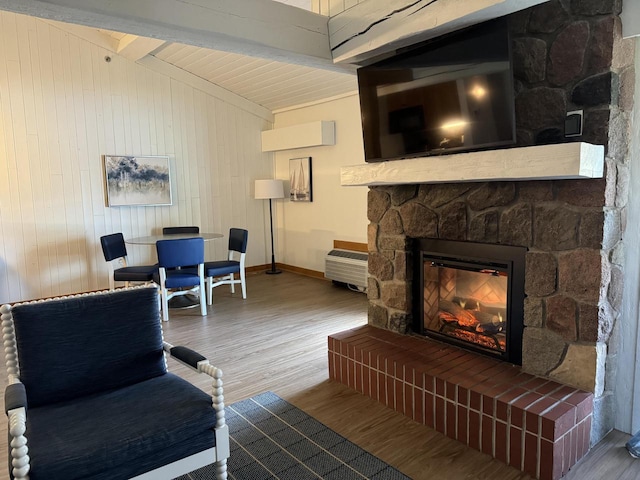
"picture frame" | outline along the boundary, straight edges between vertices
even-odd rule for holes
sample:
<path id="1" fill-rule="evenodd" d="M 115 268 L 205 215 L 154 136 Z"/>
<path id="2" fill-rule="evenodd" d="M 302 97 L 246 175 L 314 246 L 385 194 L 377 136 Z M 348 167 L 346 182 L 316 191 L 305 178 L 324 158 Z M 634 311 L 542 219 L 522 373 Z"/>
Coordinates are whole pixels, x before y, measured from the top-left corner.
<path id="1" fill-rule="evenodd" d="M 103 161 L 104 165 L 107 206 L 111 207 L 126 206 L 155 206 L 172 205 L 172 198 L 169 156 L 104 155 Z"/>
<path id="2" fill-rule="evenodd" d="M 292 202 L 313 202 L 312 179 L 312 157 L 290 158 L 289 165 L 290 189 L 290 193 L 289 197 Z"/>

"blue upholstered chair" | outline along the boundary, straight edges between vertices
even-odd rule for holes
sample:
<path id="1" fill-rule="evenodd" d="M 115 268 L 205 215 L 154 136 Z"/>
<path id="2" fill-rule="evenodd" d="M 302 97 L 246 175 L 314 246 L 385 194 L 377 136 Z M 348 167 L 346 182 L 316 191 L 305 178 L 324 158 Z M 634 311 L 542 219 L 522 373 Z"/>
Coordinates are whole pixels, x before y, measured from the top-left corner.
<path id="1" fill-rule="evenodd" d="M 153 278 L 160 286 L 160 290 L 163 320 L 168 321 L 169 317 L 168 313 L 169 299 L 179 295 L 198 294 L 202 317 L 207 314 L 205 291 L 204 264 L 204 240 L 198 237 L 193 238 L 170 240 L 161 240 L 156 243 L 159 269 L 158 275 Z"/>
<path id="2" fill-rule="evenodd" d="M 109 270 L 109 286 L 112 291 L 115 287 L 115 282 L 120 281 L 125 282 L 125 286 L 129 286 L 130 282 L 149 282 L 153 280 L 153 275 L 158 269 L 157 265 L 127 266 L 127 252 L 124 238 L 122 233 L 115 233 L 108 235 L 102 236 L 100 240 L 104 257 L 108 264 Z M 122 265 L 117 268 L 116 265 Z"/>
<path id="3" fill-rule="evenodd" d="M 205 262 L 204 266 L 206 279 L 208 288 L 208 304 L 211 305 L 213 300 L 213 288 L 222 285 L 231 285 L 231 293 L 235 293 L 235 284 L 241 284 L 243 300 L 246 298 L 245 260 L 248 238 L 248 231 L 244 229 L 231 228 L 229 233 L 228 252 L 228 260 Z M 236 279 L 234 274 L 239 274 L 240 278 Z"/>
<path id="4" fill-rule="evenodd" d="M 37 480 L 66 480 L 171 479 L 209 464 L 219 479 L 226 479 L 226 460 L 229 455 L 228 429 L 225 422 L 221 372 L 202 356 L 184 347 L 175 347 L 163 341 L 159 316 L 157 287 L 147 285 L 4 306 L 1 310 L 8 375 L 5 406 L 9 420 L 11 478 Z M 165 353 L 197 371 L 213 376 L 213 397 L 185 380 L 167 371 Z"/>

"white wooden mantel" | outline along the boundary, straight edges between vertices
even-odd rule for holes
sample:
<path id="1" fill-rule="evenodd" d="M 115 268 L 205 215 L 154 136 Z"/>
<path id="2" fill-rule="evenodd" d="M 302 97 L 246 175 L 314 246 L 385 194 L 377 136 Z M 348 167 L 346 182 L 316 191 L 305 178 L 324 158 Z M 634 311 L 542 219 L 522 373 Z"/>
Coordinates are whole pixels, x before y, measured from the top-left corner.
<path id="1" fill-rule="evenodd" d="M 373 186 L 432 183 L 476 182 L 481 181 L 511 181 L 602 178 L 604 169 L 604 146 L 585 143 L 567 143 L 563 144 L 523 147 L 396 160 L 341 167 L 341 186 Z"/>

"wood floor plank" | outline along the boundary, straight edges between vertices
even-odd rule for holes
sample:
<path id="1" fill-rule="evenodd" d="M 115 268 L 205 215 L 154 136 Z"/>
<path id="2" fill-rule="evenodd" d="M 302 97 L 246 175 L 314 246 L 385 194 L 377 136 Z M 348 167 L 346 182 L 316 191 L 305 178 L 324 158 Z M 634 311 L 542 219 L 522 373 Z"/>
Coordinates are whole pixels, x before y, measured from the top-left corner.
<path id="1" fill-rule="evenodd" d="M 225 401 L 229 404 L 269 390 L 274 392 L 373 454 L 388 462 L 415 480 L 449 479 L 454 480 L 527 480 L 531 478 L 523 473 L 405 417 L 350 389 L 327 378 L 327 336 L 333 333 L 366 324 L 368 303 L 366 295 L 337 287 L 324 280 L 305 277 L 289 272 L 280 275 L 250 274 L 247 279 L 248 298 L 244 301 L 239 292 L 232 296 L 227 287 L 214 288 L 214 303 L 206 317 L 201 317 L 198 309 L 172 311 L 170 321 L 163 324 L 165 339 L 175 345 L 186 345 L 202 353 L 224 372 Z M 624 445 L 629 435 L 613 431 L 564 477 L 568 480 L 640 479 L 640 460 L 634 460 L 626 452 Z M 169 361 L 170 370 L 192 381 L 205 391 L 210 388 L 210 378 L 192 372 L 182 365 Z M 0 465 L 6 465 L 7 448 L 5 443 L 0 448 Z M 0 439 L 6 443 L 6 422 L 1 423 Z M 0 479 L 9 479 L 3 466 L 0 470 Z M 6 372 L 2 371 L 1 382 L 6 385 Z"/>

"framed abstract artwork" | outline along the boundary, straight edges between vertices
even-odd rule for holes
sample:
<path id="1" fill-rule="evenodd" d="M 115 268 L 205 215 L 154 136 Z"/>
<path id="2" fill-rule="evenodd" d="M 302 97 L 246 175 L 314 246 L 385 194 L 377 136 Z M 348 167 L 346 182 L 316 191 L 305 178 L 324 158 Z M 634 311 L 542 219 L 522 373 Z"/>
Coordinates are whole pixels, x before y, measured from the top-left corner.
<path id="1" fill-rule="evenodd" d="M 289 165 L 290 185 L 290 200 L 296 202 L 312 202 L 313 198 L 312 191 L 312 178 L 311 157 L 298 158 L 290 159 Z"/>
<path id="2" fill-rule="evenodd" d="M 107 199 L 107 205 L 111 207 L 118 206 L 171 205 L 172 201 L 169 156 L 132 156 L 104 155 L 104 161 Z"/>

